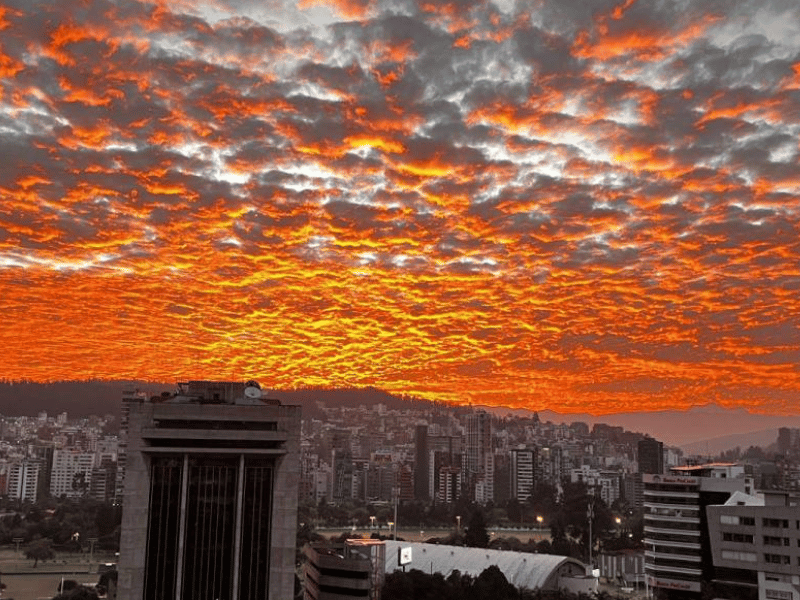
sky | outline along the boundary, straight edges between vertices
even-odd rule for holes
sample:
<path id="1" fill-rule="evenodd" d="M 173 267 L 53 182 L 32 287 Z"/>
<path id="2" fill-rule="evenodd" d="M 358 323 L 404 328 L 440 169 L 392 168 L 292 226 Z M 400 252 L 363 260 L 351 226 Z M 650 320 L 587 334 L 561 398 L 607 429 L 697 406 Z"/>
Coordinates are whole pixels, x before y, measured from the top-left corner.
<path id="1" fill-rule="evenodd" d="M 800 4 L 795 0 L 452 0 L 220 0 L 216 1 L 0 0 L 0 377 L 11 380 L 114 379 L 258 379 L 265 388 L 374 386 L 433 400 L 601 414 L 689 407 L 710 402 L 772 414 L 800 413 Z"/>

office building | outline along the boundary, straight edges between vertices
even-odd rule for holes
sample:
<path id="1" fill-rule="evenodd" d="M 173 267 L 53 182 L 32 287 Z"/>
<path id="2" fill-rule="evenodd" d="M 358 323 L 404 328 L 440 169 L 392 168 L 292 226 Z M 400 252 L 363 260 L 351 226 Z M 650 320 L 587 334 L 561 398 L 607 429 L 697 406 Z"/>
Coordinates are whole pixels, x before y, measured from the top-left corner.
<path id="1" fill-rule="evenodd" d="M 300 408 L 264 399 L 257 383 L 191 382 L 180 385 L 176 393 L 158 395 L 145 402 L 128 402 L 127 444 L 118 590 L 119 598 L 171 600 L 281 600 L 293 597 L 299 463 Z"/>
<path id="2" fill-rule="evenodd" d="M 510 470 L 511 480 L 511 497 L 521 501 L 525 501 L 530 497 L 534 490 L 536 465 L 537 461 L 536 456 L 536 450 L 532 448 L 519 448 L 511 450 L 511 466 Z"/>
<path id="3" fill-rule="evenodd" d="M 9 497 L 23 501 L 36 502 L 41 468 L 41 464 L 37 461 L 24 460 L 10 465 L 7 477 L 7 493 Z"/>
<path id="4" fill-rule="evenodd" d="M 649 437 L 646 437 L 637 443 L 638 467 L 638 472 L 645 474 L 660 474 L 664 473 L 664 468 L 663 443 L 654 439 Z"/>
<path id="5" fill-rule="evenodd" d="M 730 464 L 710 464 L 697 466 L 674 467 L 669 475 L 643 474 L 644 492 L 644 516 L 645 570 L 649 586 L 664 596 L 691 596 L 700 597 L 702 581 L 711 581 L 713 574 L 713 565 L 711 561 L 711 548 L 707 524 L 706 507 L 715 504 L 724 504 L 736 491 L 749 493 L 752 489 L 751 482 L 745 477 L 743 466 Z"/>
<path id="6" fill-rule="evenodd" d="M 733 597 L 744 600 L 800 600 L 800 499 L 783 492 L 766 491 L 758 495 L 734 494 L 725 504 L 707 507 L 708 523 L 714 567 L 712 582 L 715 596 Z"/>
<path id="7" fill-rule="evenodd" d="M 83 452 L 72 449 L 56 449 L 53 453 L 53 458 L 50 482 L 50 495 L 56 498 L 62 497 L 75 498 L 85 496 L 90 489 L 92 472 L 95 466 L 95 452 Z"/>
<path id="8" fill-rule="evenodd" d="M 429 482 L 429 469 L 430 459 L 428 447 L 428 425 L 421 424 L 416 426 L 415 431 L 415 442 L 414 489 L 415 500 L 426 501 L 430 499 Z"/>
<path id="9" fill-rule="evenodd" d="M 307 560 L 304 566 L 304 600 L 345 600 L 351 598 L 379 600 L 384 580 L 385 542 L 378 540 L 362 540 L 352 539 L 336 545 L 313 544 L 306 546 L 305 551 Z"/>
<path id="10" fill-rule="evenodd" d="M 491 417 L 486 411 L 478 410 L 465 416 L 466 428 L 464 450 L 464 467 L 466 483 L 469 487 L 472 499 L 480 503 L 493 501 L 494 495 L 494 456 L 492 447 L 491 426 Z"/>

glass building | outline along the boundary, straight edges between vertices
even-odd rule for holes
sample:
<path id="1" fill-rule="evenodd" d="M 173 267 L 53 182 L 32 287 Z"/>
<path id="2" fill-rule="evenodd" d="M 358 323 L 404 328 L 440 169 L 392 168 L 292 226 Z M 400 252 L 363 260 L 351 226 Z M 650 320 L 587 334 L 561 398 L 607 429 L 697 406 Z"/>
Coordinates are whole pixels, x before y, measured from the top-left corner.
<path id="1" fill-rule="evenodd" d="M 180 385 L 179 391 L 129 405 L 127 438 L 128 442 L 119 573 L 119 597 L 159 600 L 259 600 L 293 597 L 297 487 L 299 483 L 299 450 L 300 408 L 263 399 L 256 383 L 192 382 Z"/>

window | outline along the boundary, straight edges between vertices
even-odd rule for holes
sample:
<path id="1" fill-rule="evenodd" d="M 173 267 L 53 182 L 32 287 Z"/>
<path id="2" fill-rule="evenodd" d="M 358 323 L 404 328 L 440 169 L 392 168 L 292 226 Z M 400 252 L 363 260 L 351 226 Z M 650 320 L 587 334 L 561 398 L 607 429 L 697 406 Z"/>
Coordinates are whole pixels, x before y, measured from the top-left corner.
<path id="1" fill-rule="evenodd" d="M 720 515 L 720 523 L 722 524 L 735 525 L 739 525 L 739 516 L 727 515 L 722 514 L 724 515 Z"/>
<path id="2" fill-rule="evenodd" d="M 723 532 L 723 541 L 732 542 L 744 543 L 748 543 L 752 544 L 754 541 L 754 536 L 750 534 L 744 534 L 728 532 Z"/>
<path id="3" fill-rule="evenodd" d="M 789 528 L 788 519 L 784 519 L 764 518 L 761 524 L 765 527 L 780 528 Z"/>
<path id="4" fill-rule="evenodd" d="M 735 551 L 723 550 L 721 554 L 722 559 L 729 560 L 734 560 L 748 562 L 756 562 L 757 558 L 755 553 L 749 552 L 739 552 Z"/>
<path id="5" fill-rule="evenodd" d="M 777 564 L 790 565 L 791 563 L 790 556 L 788 556 L 777 554 L 772 554 L 768 553 L 764 555 L 765 562 L 773 564 Z"/>
<path id="6" fill-rule="evenodd" d="M 789 538 L 784 538 L 776 536 L 763 536 L 763 545 L 780 546 L 789 546 Z"/>

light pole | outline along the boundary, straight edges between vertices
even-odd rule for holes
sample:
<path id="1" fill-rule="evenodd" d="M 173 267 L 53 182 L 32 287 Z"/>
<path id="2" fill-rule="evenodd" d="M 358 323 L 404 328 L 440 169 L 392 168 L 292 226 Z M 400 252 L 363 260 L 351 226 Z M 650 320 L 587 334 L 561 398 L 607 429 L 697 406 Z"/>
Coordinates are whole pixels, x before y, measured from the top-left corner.
<path id="1" fill-rule="evenodd" d="M 371 529 L 375 529 L 375 525 L 376 515 L 375 517 L 374 515 L 369 517 L 371 522 Z"/>
<path id="2" fill-rule="evenodd" d="M 461 517 L 460 515 L 456 515 L 457 525 L 457 533 L 460 533 L 461 521 Z"/>
<path id="3" fill-rule="evenodd" d="M 539 532 L 541 538 L 542 530 L 543 518 L 540 514 L 536 516 L 537 525 Z"/>
<path id="4" fill-rule="evenodd" d="M 395 495 L 394 493 L 394 525 L 395 523 L 394 531 L 393 540 L 396 540 L 397 523 L 398 521 L 397 517 L 398 515 L 398 504 L 400 492 L 400 487 L 398 486 L 394 488 Z"/>
<path id="5" fill-rule="evenodd" d="M 588 548 L 589 566 L 592 567 L 593 566 L 592 555 L 592 523 L 594 515 L 594 497 L 590 495 L 588 504 L 587 513 L 589 528 L 589 539 Z"/>

